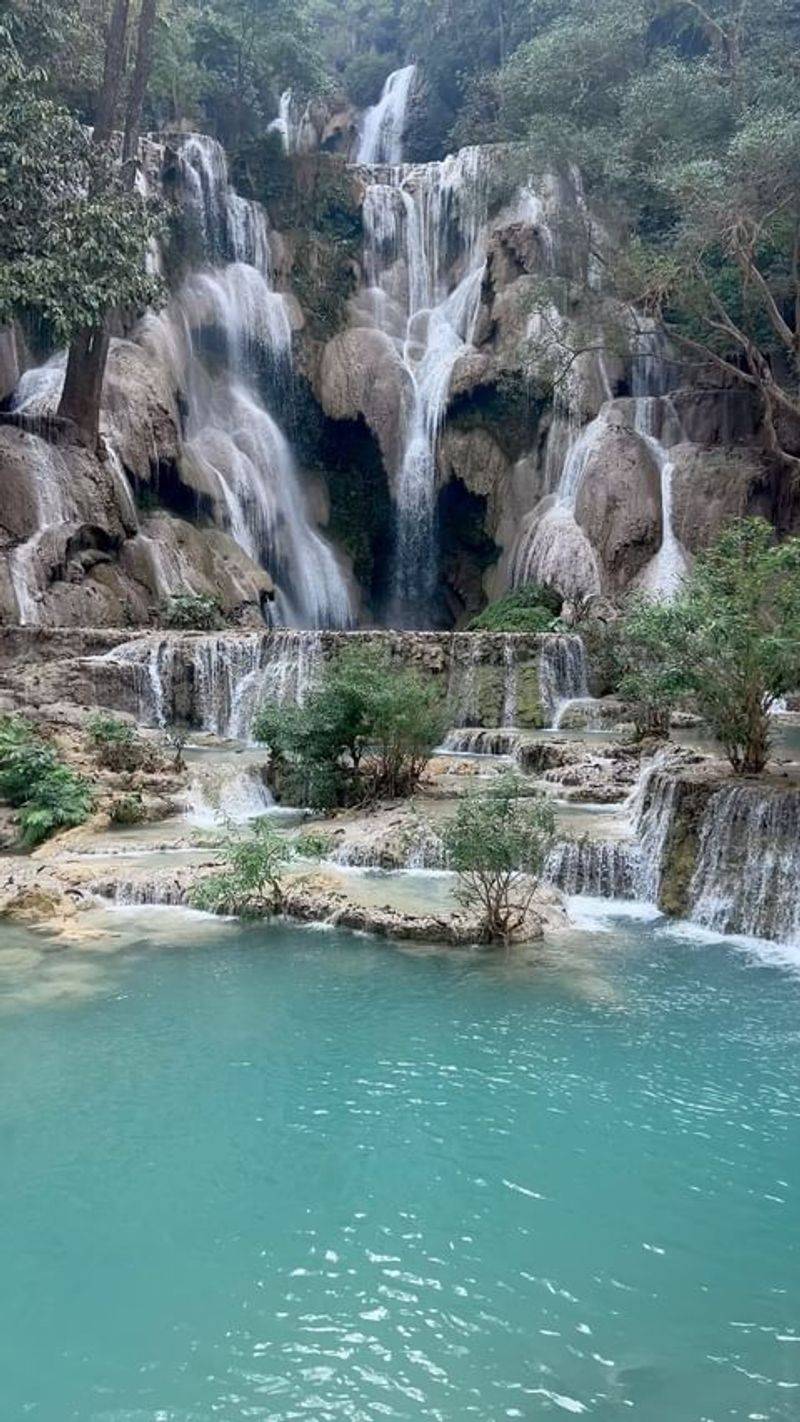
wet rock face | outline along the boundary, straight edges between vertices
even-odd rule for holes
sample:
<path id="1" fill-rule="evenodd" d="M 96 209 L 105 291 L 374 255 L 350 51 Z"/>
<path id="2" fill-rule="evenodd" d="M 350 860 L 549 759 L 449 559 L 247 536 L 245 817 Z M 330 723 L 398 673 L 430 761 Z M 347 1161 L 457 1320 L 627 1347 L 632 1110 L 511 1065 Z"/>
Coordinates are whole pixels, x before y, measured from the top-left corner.
<path id="1" fill-rule="evenodd" d="M 321 361 L 319 377 L 319 399 L 325 413 L 332 418 L 354 420 L 361 414 L 378 441 L 388 472 L 396 470 L 401 456 L 403 418 L 410 396 L 409 376 L 392 341 L 384 332 L 366 327 L 357 327 L 337 335 L 326 345 Z"/>
<path id="2" fill-rule="evenodd" d="M 673 487 L 673 524 L 679 540 L 693 554 L 711 545 L 729 520 L 751 514 L 759 514 L 772 521 L 775 515 L 772 472 L 766 459 L 757 450 L 738 447 L 708 448 L 684 443 L 670 451 L 674 464 Z"/>
<path id="3" fill-rule="evenodd" d="M 663 532 L 660 475 L 651 453 L 634 432 L 623 423 L 610 423 L 588 460 L 576 504 L 576 519 L 600 557 L 611 590 L 617 591 L 626 587 L 649 562 L 660 546 Z"/>

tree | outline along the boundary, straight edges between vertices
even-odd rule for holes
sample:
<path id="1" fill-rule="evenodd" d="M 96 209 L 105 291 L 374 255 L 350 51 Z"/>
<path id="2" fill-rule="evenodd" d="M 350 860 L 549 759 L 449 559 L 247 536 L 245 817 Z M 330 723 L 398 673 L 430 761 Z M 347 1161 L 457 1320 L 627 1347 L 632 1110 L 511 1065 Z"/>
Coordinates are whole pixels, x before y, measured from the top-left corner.
<path id="1" fill-rule="evenodd" d="M 685 637 L 683 645 L 686 679 L 700 709 L 738 774 L 758 774 L 766 767 L 770 749 L 770 713 L 777 700 L 800 684 L 800 537 L 778 543 L 767 521 L 754 517 L 731 524 L 712 548 L 698 557 L 685 595 Z"/>
<path id="2" fill-rule="evenodd" d="M 479 912 L 484 941 L 509 944 L 525 927 L 546 856 L 554 837 L 555 821 L 553 808 L 543 796 L 526 797 L 524 784 L 514 774 L 501 777 L 487 790 L 469 792 L 459 802 L 455 817 L 443 826 L 441 835 L 449 865 L 459 876 L 458 897 L 463 906 Z"/>
<path id="3" fill-rule="evenodd" d="M 680 603 L 654 601 L 641 595 L 632 599 L 619 623 L 614 624 L 613 662 L 618 694 L 631 704 L 638 738 L 669 736 L 672 711 L 687 692 L 687 678 L 683 651 L 687 629 L 685 610 Z"/>
<path id="4" fill-rule="evenodd" d="M 137 151 L 144 99 L 152 61 L 155 0 L 143 0 L 140 12 L 136 56 L 122 145 L 121 164 L 115 164 L 111 149 L 125 80 L 130 0 L 114 0 L 107 33 L 103 81 L 98 101 L 92 140 L 93 147 L 105 161 L 105 168 L 94 165 L 89 177 L 87 196 L 90 202 L 109 196 L 108 181 L 133 191 L 135 176 L 135 156 Z M 108 318 L 116 303 L 112 303 L 97 312 L 95 318 L 75 331 L 70 343 L 63 387 L 58 412 L 60 417 L 74 425 L 86 443 L 93 445 L 97 443 L 101 398 L 110 342 Z"/>
<path id="5" fill-rule="evenodd" d="M 324 670 L 320 682 L 301 707 L 286 707 L 270 701 L 260 709 L 253 726 L 254 737 L 269 747 L 279 790 L 319 810 L 357 803 L 381 796 L 392 798 L 413 793 L 433 749 L 446 729 L 445 703 L 436 685 L 415 671 L 393 666 L 389 655 L 383 649 L 344 648 Z"/>
<path id="6" fill-rule="evenodd" d="M 25 67 L 7 33 L 0 32 L 0 168 L 4 176 L 0 230 L 0 325 L 32 316 L 41 320 L 58 343 L 84 338 L 90 346 L 92 333 L 103 332 L 108 313 L 120 307 L 139 309 L 158 297 L 160 286 L 146 273 L 145 251 L 159 227 L 158 216 L 124 184 L 121 167 L 108 148 L 95 145 L 78 122 L 46 94 L 45 75 Z M 96 439 L 100 389 L 97 380 L 90 380 L 91 390 L 76 390 L 75 404 L 62 408 L 62 416 L 76 421 L 89 443 Z"/>

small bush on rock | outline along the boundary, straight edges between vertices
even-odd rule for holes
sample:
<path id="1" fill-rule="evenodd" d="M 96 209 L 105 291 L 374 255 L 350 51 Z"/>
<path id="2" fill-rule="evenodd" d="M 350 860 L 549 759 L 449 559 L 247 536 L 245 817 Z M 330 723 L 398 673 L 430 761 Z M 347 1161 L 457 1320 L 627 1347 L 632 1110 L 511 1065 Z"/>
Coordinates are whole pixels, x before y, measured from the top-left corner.
<path id="1" fill-rule="evenodd" d="M 139 736 L 135 728 L 120 718 L 107 713 L 96 713 L 87 724 L 87 735 L 90 746 L 99 765 L 113 772 L 124 773 L 152 767 L 157 757 L 152 747 Z"/>
<path id="2" fill-rule="evenodd" d="M 163 627 L 171 630 L 194 631 L 221 631 L 226 625 L 219 602 L 212 597 L 200 594 L 173 594 L 162 603 L 160 613 L 160 622 Z"/>
<path id="3" fill-rule="evenodd" d="M 289 840 L 277 833 L 266 820 L 258 820 L 244 831 L 231 831 L 222 843 L 223 867 L 217 872 L 199 881 L 191 891 L 192 906 L 207 912 L 257 918 L 280 912 L 283 905 L 285 888 L 284 879 L 286 871 L 295 856 L 295 848 Z"/>
<path id="4" fill-rule="evenodd" d="M 561 611 L 561 599 L 548 589 L 531 586 L 511 592 L 496 602 L 492 603 L 471 622 L 469 630 L 505 633 L 543 634 L 554 630 Z"/>
<path id="5" fill-rule="evenodd" d="M 121 826 L 128 826 L 140 824 L 146 820 L 147 814 L 141 795 L 135 794 L 127 794 L 115 798 L 110 807 L 109 814 L 112 823 Z"/>
<path id="6" fill-rule="evenodd" d="M 454 818 L 443 825 L 441 835 L 448 864 L 459 875 L 458 898 L 465 907 L 480 914 L 484 941 L 509 944 L 524 928 L 539 881 L 545 857 L 553 841 L 555 826 L 554 811 L 544 796 L 523 796 L 523 784 L 516 775 L 500 777 L 489 790 L 471 791 L 461 799 Z"/>

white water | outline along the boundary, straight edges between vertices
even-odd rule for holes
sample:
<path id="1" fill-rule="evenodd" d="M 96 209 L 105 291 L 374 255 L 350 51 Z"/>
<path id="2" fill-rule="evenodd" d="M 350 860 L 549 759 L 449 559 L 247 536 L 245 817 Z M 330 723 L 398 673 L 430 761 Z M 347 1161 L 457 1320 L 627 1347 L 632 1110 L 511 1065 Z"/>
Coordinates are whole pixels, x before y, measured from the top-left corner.
<path id="1" fill-rule="evenodd" d="M 558 728 L 565 711 L 577 702 L 589 700 L 588 675 L 584 642 L 578 635 L 550 635 L 543 641 L 540 657 L 540 676 L 541 698 L 551 727 Z"/>
<path id="2" fill-rule="evenodd" d="M 690 890 L 692 920 L 711 930 L 779 940 L 800 947 L 800 791 L 781 791 L 754 783 L 722 788 L 710 800 L 703 817 L 699 852 Z"/>
<path id="3" fill-rule="evenodd" d="M 363 165 L 386 164 L 399 164 L 402 160 L 403 139 L 406 125 L 408 105 L 416 74 L 415 65 L 408 65 L 390 74 L 385 82 L 381 97 L 377 104 L 366 111 L 363 117 L 361 134 L 356 161 Z"/>
<path id="4" fill-rule="evenodd" d="M 602 576 L 597 555 L 575 517 L 576 504 L 588 463 L 606 432 L 607 406 L 598 416 L 579 432 L 567 416 L 557 414 L 548 442 L 558 451 L 562 448 L 566 436 L 567 448 L 555 493 L 546 496 L 525 519 L 512 553 L 510 575 L 512 588 L 520 588 L 530 585 L 553 588 L 567 600 L 597 595 L 602 591 Z"/>
<path id="5" fill-rule="evenodd" d="M 310 153 L 317 144 L 317 135 L 311 117 L 309 103 L 300 111 L 293 97 L 293 92 L 290 87 L 280 95 L 278 116 L 268 125 L 268 131 L 274 131 L 280 135 L 284 151 L 287 155 Z"/>
<path id="6" fill-rule="evenodd" d="M 662 513 L 662 543 L 656 555 L 639 576 L 638 585 L 654 599 L 669 600 L 677 595 L 688 571 L 688 559 L 674 531 L 673 518 L 673 482 L 675 466 L 664 440 L 670 428 L 681 438 L 682 433 L 674 405 L 669 397 L 670 373 L 662 342 L 656 333 L 646 331 L 639 334 L 633 364 L 634 421 L 636 431 L 647 445 L 659 469 Z M 659 424 L 664 432 L 659 438 Z"/>
<path id="7" fill-rule="evenodd" d="M 276 700 L 283 704 L 302 704 L 319 673 L 323 657 L 322 637 L 315 632 L 284 631 L 268 633 L 226 634 L 166 634 L 162 636 L 138 638 L 113 649 L 98 661 L 129 668 L 139 719 L 163 728 L 177 722 L 210 732 L 228 740 L 249 740 L 254 713 L 263 701 Z"/>
<path id="8" fill-rule="evenodd" d="M 407 373 L 410 397 L 403 421 L 402 451 L 397 468 L 391 471 L 397 523 L 393 579 L 393 620 L 399 625 L 427 625 L 436 578 L 436 445 L 446 408 L 453 369 L 459 357 L 470 347 L 478 315 L 486 249 L 487 171 L 480 149 L 470 147 L 440 163 L 374 169 L 364 202 L 366 293 L 364 317 L 391 337 Z"/>
<path id="9" fill-rule="evenodd" d="M 243 549 L 270 572 L 278 590 L 276 605 L 281 623 L 297 626 L 348 626 L 354 619 L 349 590 L 334 553 L 312 521 L 287 439 L 261 399 L 258 383 L 259 369 L 265 367 L 275 383 L 289 383 L 291 362 L 291 329 L 284 297 L 272 290 L 269 236 L 264 210 L 236 195 L 229 186 L 225 154 L 219 145 L 203 135 L 188 136 L 181 150 L 185 200 L 199 228 L 212 268 L 191 274 L 164 313 L 144 320 L 139 339 L 165 366 L 186 400 L 185 461 L 194 471 L 194 480 L 214 493 L 216 515 Z"/>
<path id="10" fill-rule="evenodd" d="M 268 813 L 274 806 L 274 800 L 264 780 L 262 770 L 258 766 L 217 761 L 209 765 L 198 764 L 194 766 L 187 796 L 186 818 L 194 827 L 212 829 L 224 824 L 245 824 Z"/>
<path id="11" fill-rule="evenodd" d="M 42 546 L 50 534 L 62 528 L 70 519 L 68 495 L 68 471 L 59 450 L 41 440 L 28 441 L 26 458 L 33 481 L 36 502 L 37 532 L 13 550 L 9 559 L 9 573 L 17 604 L 20 625 L 37 625 L 41 617 L 41 596 L 47 584 L 47 569 Z"/>

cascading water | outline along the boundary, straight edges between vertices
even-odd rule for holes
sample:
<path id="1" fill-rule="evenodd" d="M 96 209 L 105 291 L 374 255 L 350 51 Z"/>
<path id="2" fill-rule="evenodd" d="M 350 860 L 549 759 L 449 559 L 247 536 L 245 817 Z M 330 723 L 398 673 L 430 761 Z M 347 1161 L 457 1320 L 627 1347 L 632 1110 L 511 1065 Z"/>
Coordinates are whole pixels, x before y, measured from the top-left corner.
<path id="1" fill-rule="evenodd" d="M 486 249 L 487 169 L 481 150 L 470 147 L 438 164 L 373 168 L 364 201 L 365 261 L 368 289 L 364 306 L 365 318 L 392 338 L 407 373 L 410 398 L 405 411 L 401 455 L 391 478 L 397 514 L 392 619 L 399 625 L 428 625 L 436 577 L 435 523 L 436 443 L 445 412 L 453 367 L 471 343 L 478 315 Z"/>
<path id="2" fill-rule="evenodd" d="M 564 713 L 569 706 L 589 698 L 587 663 L 584 643 L 579 635 L 550 635 L 543 641 L 540 657 L 540 683 L 542 704 L 548 715 L 550 727 L 557 728 Z"/>
<path id="3" fill-rule="evenodd" d="M 666 850 L 673 822 L 678 783 L 677 778 L 670 770 L 668 763 L 674 752 L 670 747 L 656 755 L 645 768 L 628 802 L 629 821 L 641 851 L 641 868 L 638 897 L 655 905 L 659 902 Z"/>
<path id="4" fill-rule="evenodd" d="M 138 338 L 164 364 L 186 400 L 185 460 L 203 486 L 215 490 L 219 517 L 246 552 L 269 569 L 278 588 L 278 618 L 285 624 L 299 626 L 348 626 L 353 618 L 350 594 L 335 555 L 311 521 L 288 442 L 258 393 L 260 375 L 267 374 L 273 386 L 289 380 L 291 365 L 291 329 L 284 297 L 272 290 L 269 236 L 264 210 L 236 195 L 229 186 L 226 156 L 219 145 L 204 135 L 187 136 L 180 151 L 184 205 L 202 236 L 203 250 L 213 267 L 190 276 L 163 315 L 146 317 Z"/>
<path id="5" fill-rule="evenodd" d="M 720 932 L 770 938 L 800 947 L 800 791 L 779 791 L 755 784 L 721 788 L 709 801 L 701 824 L 699 854 L 690 887 L 692 921 Z"/>
<path id="6" fill-rule="evenodd" d="M 642 871 L 641 853 L 633 843 L 584 839 L 563 841 L 556 844 L 547 856 L 543 872 L 545 880 L 568 895 L 580 895 L 617 900 L 629 900 L 637 898 L 640 890 Z"/>
<path id="7" fill-rule="evenodd" d="M 58 449 L 39 439 L 31 442 L 26 456 L 31 465 L 36 502 L 37 530 L 31 537 L 14 549 L 9 558 L 9 573 L 16 600 L 20 625 L 38 625 L 41 613 L 40 596 L 46 581 L 42 564 L 42 549 L 48 537 L 70 520 L 70 512 L 68 496 L 69 473 Z"/>
<path id="8" fill-rule="evenodd" d="M 408 65 L 390 74 L 386 80 L 379 102 L 365 112 L 356 160 L 359 164 L 369 165 L 382 164 L 399 164 L 402 160 L 403 137 L 405 132 L 408 106 L 416 74 L 415 65 Z"/>
<path id="9" fill-rule="evenodd" d="M 129 669 L 140 720 L 165 728 L 176 721 L 232 740 L 248 740 L 256 708 L 264 701 L 276 700 L 284 704 L 302 704 L 318 675 L 323 656 L 321 635 L 313 632 L 281 631 L 268 633 L 226 634 L 174 634 L 136 639 L 113 649 L 98 660 Z"/>
<path id="10" fill-rule="evenodd" d="M 688 570 L 688 559 L 675 533 L 673 523 L 673 490 L 674 464 L 665 440 L 673 433 L 672 444 L 682 436 L 679 418 L 669 394 L 670 382 L 670 368 L 664 353 L 662 341 L 656 332 L 642 331 L 636 336 L 633 366 L 634 421 L 636 431 L 648 446 L 659 469 L 662 511 L 662 541 L 658 552 L 639 577 L 639 587 L 656 599 L 670 599 L 677 594 Z"/>
<path id="11" fill-rule="evenodd" d="M 531 585 L 555 588 L 566 600 L 600 594 L 602 587 L 602 579 L 597 555 L 575 519 L 575 506 L 588 463 L 606 432 L 607 406 L 579 433 L 563 410 L 557 413 L 548 444 L 553 443 L 554 449 L 562 449 L 566 438 L 567 450 L 555 492 L 546 496 L 525 519 L 512 553 L 510 575 L 512 587 L 519 588 Z"/>

